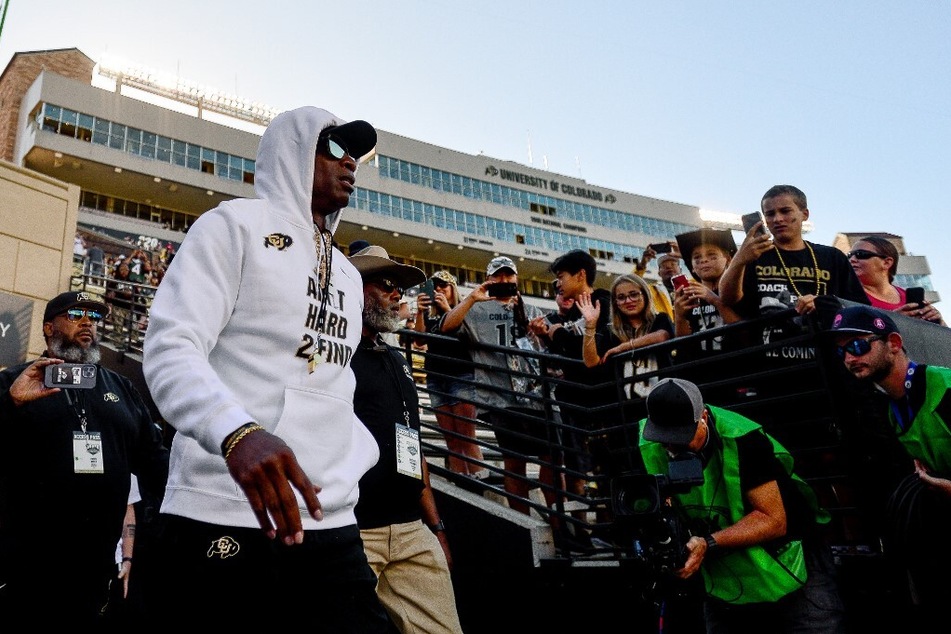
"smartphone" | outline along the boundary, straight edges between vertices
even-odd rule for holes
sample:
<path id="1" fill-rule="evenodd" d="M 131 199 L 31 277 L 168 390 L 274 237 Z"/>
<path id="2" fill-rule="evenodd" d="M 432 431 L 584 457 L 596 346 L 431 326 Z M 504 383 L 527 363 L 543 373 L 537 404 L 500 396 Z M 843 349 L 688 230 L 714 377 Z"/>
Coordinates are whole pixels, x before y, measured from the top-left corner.
<path id="1" fill-rule="evenodd" d="M 906 303 L 914 303 L 921 307 L 924 301 L 924 287 L 912 287 L 906 289 Z"/>
<path id="2" fill-rule="evenodd" d="M 649 244 L 647 248 L 652 249 L 655 253 L 659 254 L 664 253 L 670 253 L 672 250 L 672 245 L 668 242 L 663 243 Z"/>
<path id="3" fill-rule="evenodd" d="M 745 232 L 748 233 L 753 226 L 758 222 L 763 221 L 763 224 L 757 233 L 764 236 L 767 232 L 765 225 L 765 220 L 760 212 L 752 212 L 742 215 L 742 224 Z"/>
<path id="4" fill-rule="evenodd" d="M 428 278 L 423 284 L 418 285 L 417 289 L 417 296 L 420 295 L 425 294 L 429 295 L 432 300 L 435 301 L 435 293 L 434 282 L 432 278 Z"/>
<path id="5" fill-rule="evenodd" d="M 97 366 L 93 364 L 78 364 L 65 363 L 46 366 L 44 378 L 44 386 L 48 388 L 64 388 L 91 389 L 96 386 Z"/>
<path id="6" fill-rule="evenodd" d="M 517 287 L 516 283 L 494 283 L 488 285 L 486 288 L 487 292 L 490 297 L 503 298 L 512 297 L 517 294 Z"/>
<path id="7" fill-rule="evenodd" d="M 672 283 L 675 291 L 685 287 L 689 285 L 689 281 L 686 274 L 679 274 L 671 278 Z"/>

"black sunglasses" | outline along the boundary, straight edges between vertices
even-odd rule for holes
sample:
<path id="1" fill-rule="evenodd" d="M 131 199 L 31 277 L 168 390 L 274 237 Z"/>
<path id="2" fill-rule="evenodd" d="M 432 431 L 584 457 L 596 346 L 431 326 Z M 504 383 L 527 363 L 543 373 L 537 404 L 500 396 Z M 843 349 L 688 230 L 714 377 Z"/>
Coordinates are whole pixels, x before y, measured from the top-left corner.
<path id="1" fill-rule="evenodd" d="M 856 357 L 863 356 L 869 353 L 872 347 L 872 343 L 875 341 L 885 340 L 883 336 L 875 336 L 868 338 L 857 338 L 850 341 L 846 344 L 842 346 L 837 346 L 836 351 L 840 358 L 844 359 L 846 352 Z"/>
<path id="2" fill-rule="evenodd" d="M 89 318 L 93 323 L 103 320 L 103 314 L 98 311 L 87 309 L 70 309 L 65 312 L 65 315 L 70 322 L 78 322 L 85 316 Z"/>
<path id="3" fill-rule="evenodd" d="M 846 254 L 849 259 L 854 258 L 861 260 L 866 260 L 875 257 L 884 258 L 885 256 L 875 252 L 867 250 L 861 249 L 858 249 L 850 251 Z"/>
<path id="4" fill-rule="evenodd" d="M 397 291 L 402 298 L 404 292 L 404 288 L 395 284 L 388 279 L 384 278 L 375 278 L 372 283 L 379 285 L 384 292 L 388 294 L 394 292 L 392 291 Z"/>
<path id="5" fill-rule="evenodd" d="M 328 135 L 326 136 L 320 137 L 320 142 L 318 147 L 331 157 L 337 160 L 342 160 L 349 152 L 348 148 L 343 142 L 333 135 Z"/>

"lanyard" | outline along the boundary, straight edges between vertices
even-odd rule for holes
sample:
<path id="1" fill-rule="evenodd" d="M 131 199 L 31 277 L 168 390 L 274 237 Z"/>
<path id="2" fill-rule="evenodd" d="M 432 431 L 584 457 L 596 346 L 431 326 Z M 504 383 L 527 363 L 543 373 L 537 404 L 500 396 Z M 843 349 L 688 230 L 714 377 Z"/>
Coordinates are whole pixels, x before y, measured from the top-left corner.
<path id="1" fill-rule="evenodd" d="M 901 430 L 904 431 L 910 426 L 914 416 L 910 401 L 910 393 L 912 386 L 912 380 L 916 370 L 917 366 L 914 362 L 909 362 L 909 364 L 904 382 L 905 393 L 902 399 L 904 408 L 904 412 L 900 409 L 898 400 L 892 400 L 890 404 L 893 414 Z"/>
<path id="2" fill-rule="evenodd" d="M 396 384 L 399 391 L 403 409 L 403 417 L 406 427 L 411 427 L 410 420 L 410 413 L 406 398 L 406 393 L 399 373 L 396 368 L 404 366 L 398 366 L 390 355 L 389 346 L 388 347 L 378 334 L 374 341 L 375 345 L 370 349 L 374 351 L 381 351 L 385 356 L 385 364 L 387 372 Z"/>
<path id="3" fill-rule="evenodd" d="M 79 420 L 82 433 L 87 433 L 87 415 L 84 406 L 79 403 L 78 400 L 74 400 L 73 395 L 73 390 L 69 389 L 63 389 L 69 405 Z"/>

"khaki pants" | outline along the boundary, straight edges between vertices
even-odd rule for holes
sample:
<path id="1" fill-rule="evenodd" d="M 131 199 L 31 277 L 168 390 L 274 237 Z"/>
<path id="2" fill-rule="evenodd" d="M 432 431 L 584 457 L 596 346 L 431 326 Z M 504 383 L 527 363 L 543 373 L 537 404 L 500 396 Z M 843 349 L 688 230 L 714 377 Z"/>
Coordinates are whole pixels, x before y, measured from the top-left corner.
<path id="1" fill-rule="evenodd" d="M 420 521 L 360 530 L 369 564 L 378 578 L 377 594 L 399 630 L 404 634 L 428 633 L 461 634 L 462 630 L 458 617 L 450 573 L 445 555 L 437 537 Z"/>

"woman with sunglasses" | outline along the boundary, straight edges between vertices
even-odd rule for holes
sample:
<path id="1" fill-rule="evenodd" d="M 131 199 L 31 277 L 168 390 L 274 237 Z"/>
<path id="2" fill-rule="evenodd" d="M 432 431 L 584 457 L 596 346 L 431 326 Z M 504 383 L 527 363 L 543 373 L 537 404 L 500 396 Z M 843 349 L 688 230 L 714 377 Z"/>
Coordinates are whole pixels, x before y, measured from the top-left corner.
<path id="1" fill-rule="evenodd" d="M 584 361 L 586 366 L 591 367 L 606 363 L 613 356 L 669 340 L 675 335 L 673 325 L 667 313 L 657 313 L 652 305 L 650 289 L 645 279 L 635 275 L 624 275 L 618 277 L 611 286 L 612 303 L 609 323 L 606 328 L 596 331 L 597 320 L 603 307 L 592 303 L 590 294 L 579 295 L 577 304 L 586 322 L 583 346 Z M 670 364 L 669 356 L 666 352 L 661 354 L 635 355 L 625 363 L 624 377 L 655 371 Z M 646 395 L 651 385 L 657 381 L 656 377 L 648 381 L 625 384 L 624 389 L 630 399 Z"/>
<path id="2" fill-rule="evenodd" d="M 438 425 L 446 432 L 447 464 L 450 471 L 479 479 L 488 478 L 489 470 L 479 465 L 484 459 L 481 447 L 477 444 L 459 437 L 476 438 L 476 414 L 473 383 L 475 379 L 469 347 L 460 340 L 433 339 L 417 340 L 427 345 L 427 352 L 424 363 L 427 387 Z M 417 311 L 414 329 L 418 332 L 429 332 L 447 336 L 438 329 L 443 316 L 458 304 L 460 300 L 456 277 L 447 271 L 439 270 L 431 278 L 434 290 L 433 296 L 423 292 L 417 296 Z"/>
<path id="3" fill-rule="evenodd" d="M 854 243 L 851 250 L 847 254 L 850 263 L 861 283 L 872 306 L 883 310 L 896 311 L 908 316 L 922 319 L 942 325 L 946 325 L 938 310 L 928 302 L 907 302 L 906 289 L 893 284 L 897 269 L 899 254 L 897 248 L 890 240 L 877 236 L 867 236 Z"/>

